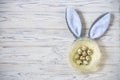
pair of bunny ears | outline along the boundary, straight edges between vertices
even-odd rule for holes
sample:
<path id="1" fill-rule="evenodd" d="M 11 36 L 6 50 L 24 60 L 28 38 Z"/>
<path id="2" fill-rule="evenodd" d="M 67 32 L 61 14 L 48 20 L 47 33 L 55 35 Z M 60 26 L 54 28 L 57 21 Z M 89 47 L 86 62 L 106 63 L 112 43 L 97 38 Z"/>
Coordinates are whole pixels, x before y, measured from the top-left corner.
<path id="1" fill-rule="evenodd" d="M 97 18 L 93 24 L 92 24 L 91 28 L 90 28 L 88 33 L 88 37 L 92 39 L 96 39 L 102 36 L 107 30 L 109 26 L 110 22 L 110 16 L 111 18 L 110 12 L 109 14 L 108 12 L 104 14 Z M 66 20 L 68 27 L 72 33 L 76 38 L 80 38 L 82 33 L 82 26 L 81 21 L 79 17 L 79 16 L 75 10 L 71 8 L 67 8 L 66 11 Z"/>

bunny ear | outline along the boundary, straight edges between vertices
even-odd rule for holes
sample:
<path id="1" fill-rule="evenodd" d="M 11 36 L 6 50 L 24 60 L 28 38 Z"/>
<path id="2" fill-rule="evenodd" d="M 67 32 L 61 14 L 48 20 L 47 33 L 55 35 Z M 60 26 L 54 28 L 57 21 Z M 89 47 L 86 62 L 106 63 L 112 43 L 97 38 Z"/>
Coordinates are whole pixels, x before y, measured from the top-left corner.
<path id="1" fill-rule="evenodd" d="M 77 38 L 81 37 L 82 27 L 81 21 L 79 17 L 79 16 L 75 10 L 71 8 L 67 8 L 66 11 L 66 16 L 65 14 L 67 24 L 69 29 L 76 38 Z"/>
<path id="2" fill-rule="evenodd" d="M 101 16 L 96 20 L 95 21 L 92 25 L 90 29 L 88 34 L 91 39 L 95 39 L 101 37 L 107 30 L 109 26 L 110 22 L 110 13 L 106 13 Z"/>

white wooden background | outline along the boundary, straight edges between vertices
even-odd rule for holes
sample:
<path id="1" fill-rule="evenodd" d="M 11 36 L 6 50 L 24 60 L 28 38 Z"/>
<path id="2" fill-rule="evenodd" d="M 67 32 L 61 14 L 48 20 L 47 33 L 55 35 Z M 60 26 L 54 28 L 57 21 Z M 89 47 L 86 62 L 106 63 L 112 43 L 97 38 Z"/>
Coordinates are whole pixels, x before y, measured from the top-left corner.
<path id="1" fill-rule="evenodd" d="M 120 23 L 120 9 L 120 0 L 0 0 L 0 80 L 120 80 Z M 82 22 L 84 25 L 84 31 L 88 29 L 92 23 L 97 17 L 103 13 L 108 12 L 112 13 L 112 18 L 109 30 L 108 31 L 102 38 L 98 40 L 99 45 L 101 50 L 103 54 L 102 56 L 103 60 L 101 62 L 101 68 L 98 72 L 87 74 L 79 74 L 72 69 L 68 64 L 67 60 L 68 50 L 74 39 L 72 35 L 69 31 L 66 24 L 65 17 L 65 9 L 68 5 L 78 10 L 83 19 L 82 18 Z"/>

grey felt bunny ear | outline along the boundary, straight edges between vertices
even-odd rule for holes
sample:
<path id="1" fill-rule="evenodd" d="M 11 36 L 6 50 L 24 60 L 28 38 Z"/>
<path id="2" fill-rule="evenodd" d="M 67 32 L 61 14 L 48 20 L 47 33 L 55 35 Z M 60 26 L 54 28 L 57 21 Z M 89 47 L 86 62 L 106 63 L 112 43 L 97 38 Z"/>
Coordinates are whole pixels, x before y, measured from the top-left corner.
<path id="1" fill-rule="evenodd" d="M 109 26 L 110 22 L 110 16 L 111 18 L 110 13 L 106 13 L 104 14 L 98 18 L 97 17 L 97 21 L 96 19 L 95 21 L 92 25 L 90 29 L 88 34 L 91 39 L 95 39 L 101 37 L 107 30 Z"/>
<path id="2" fill-rule="evenodd" d="M 66 20 L 68 27 L 74 36 L 77 38 L 81 37 L 82 27 L 81 21 L 79 17 L 79 16 L 75 10 L 71 8 L 67 8 L 66 11 L 66 16 L 65 14 Z"/>

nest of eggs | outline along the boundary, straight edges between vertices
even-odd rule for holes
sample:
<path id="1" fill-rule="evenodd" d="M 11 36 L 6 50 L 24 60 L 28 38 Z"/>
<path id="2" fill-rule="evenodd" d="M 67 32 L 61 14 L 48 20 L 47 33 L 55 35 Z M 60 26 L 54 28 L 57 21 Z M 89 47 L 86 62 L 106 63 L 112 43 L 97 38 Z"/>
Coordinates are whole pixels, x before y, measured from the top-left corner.
<path id="1" fill-rule="evenodd" d="M 101 54 L 100 50 L 96 42 L 93 40 L 86 38 L 81 38 L 83 39 L 79 39 L 75 41 L 72 45 L 70 49 L 68 58 L 70 65 L 74 68 L 79 72 L 93 72 L 98 70 L 99 68 L 98 64 L 99 65 L 100 64 Z"/>
<path id="2" fill-rule="evenodd" d="M 79 48 L 76 53 L 74 57 L 73 56 L 74 62 L 78 65 L 88 65 L 90 62 L 92 58 L 91 57 L 92 53 L 93 55 L 93 50 L 92 50 L 89 48 L 85 46 L 83 46 Z"/>

